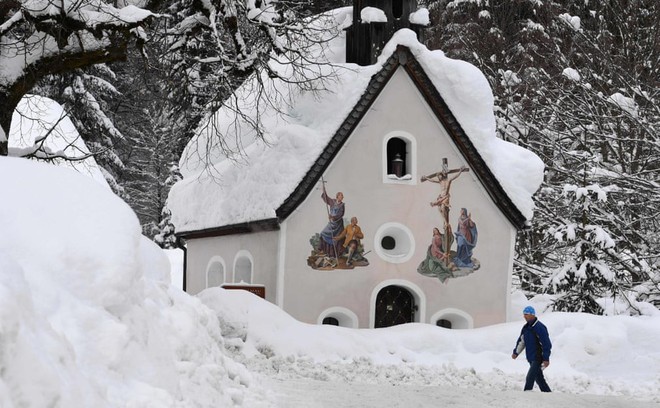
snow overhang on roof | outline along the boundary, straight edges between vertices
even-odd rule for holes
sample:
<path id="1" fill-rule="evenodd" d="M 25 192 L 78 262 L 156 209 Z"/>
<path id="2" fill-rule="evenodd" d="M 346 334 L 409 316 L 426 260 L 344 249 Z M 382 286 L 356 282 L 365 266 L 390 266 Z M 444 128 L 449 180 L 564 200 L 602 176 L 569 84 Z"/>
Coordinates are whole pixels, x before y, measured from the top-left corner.
<path id="1" fill-rule="evenodd" d="M 278 229 L 280 221 L 286 219 L 312 190 L 318 180 L 398 67 L 404 68 L 475 173 L 494 202 L 516 228 L 523 229 L 534 214 L 532 196 L 542 182 L 544 165 L 536 155 L 525 149 L 497 138 L 493 110 L 493 96 L 487 81 L 479 70 L 466 62 L 449 59 L 440 51 L 430 51 L 417 41 L 413 31 L 400 30 L 386 46 L 377 64 L 365 68 L 349 63 L 337 68 L 338 76 L 332 92 L 317 94 L 288 89 L 281 84 L 272 84 L 281 91 L 297 92 L 285 112 L 259 112 L 264 119 L 266 142 L 256 140 L 245 146 L 245 160 L 239 163 L 223 157 L 183 174 L 185 178 L 173 187 L 168 201 L 179 236 L 186 238 Z M 206 144 L 202 135 L 190 141 L 189 148 Z M 250 131 L 232 122 L 237 133 Z M 182 170 L 188 163 L 183 157 Z M 228 113 L 220 111 L 219 115 L 228 117 Z"/>

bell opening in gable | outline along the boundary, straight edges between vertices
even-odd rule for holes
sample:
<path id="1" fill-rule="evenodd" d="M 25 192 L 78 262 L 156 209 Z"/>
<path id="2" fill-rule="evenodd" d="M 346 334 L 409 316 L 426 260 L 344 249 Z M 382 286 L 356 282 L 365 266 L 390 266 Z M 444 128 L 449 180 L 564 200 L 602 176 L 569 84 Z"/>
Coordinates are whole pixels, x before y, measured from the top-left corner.
<path id="1" fill-rule="evenodd" d="M 387 143 L 387 174 L 400 178 L 407 174 L 410 174 L 410 170 L 408 169 L 407 144 L 405 140 L 396 137 L 390 139 Z"/>

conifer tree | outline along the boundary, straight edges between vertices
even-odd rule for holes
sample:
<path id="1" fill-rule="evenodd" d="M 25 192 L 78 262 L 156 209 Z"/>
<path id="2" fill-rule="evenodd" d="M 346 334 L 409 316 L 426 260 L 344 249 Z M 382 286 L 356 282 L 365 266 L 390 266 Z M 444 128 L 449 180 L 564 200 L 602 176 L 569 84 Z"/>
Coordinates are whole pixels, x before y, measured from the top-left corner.
<path id="1" fill-rule="evenodd" d="M 161 219 L 156 229 L 154 236 L 154 241 L 163 248 L 167 249 L 176 248 L 177 246 L 177 239 L 175 235 L 175 228 L 171 220 L 171 212 L 168 208 L 164 206 L 161 213 Z M 171 163 L 170 168 L 170 176 L 164 181 L 167 188 L 167 191 L 178 181 L 182 179 L 177 163 Z"/>
<path id="2" fill-rule="evenodd" d="M 563 253 L 564 263 L 561 267 L 550 279 L 550 284 L 558 296 L 554 302 L 554 308 L 559 311 L 603 314 L 604 309 L 599 303 L 600 299 L 620 292 L 616 274 L 606 262 L 607 253 L 615 247 L 615 243 L 607 231 L 598 225 L 593 224 L 593 213 L 597 211 L 597 205 L 606 200 L 606 191 L 597 185 L 581 186 L 565 185 L 564 190 L 573 211 L 572 218 L 565 220 L 564 224 L 547 230 L 560 244 L 554 249 Z"/>
<path id="3" fill-rule="evenodd" d="M 535 199 L 537 205 L 531 229 L 519 234 L 514 268 L 524 289 L 531 294 L 544 290 L 542 284 L 550 271 L 555 271 L 564 266 L 566 253 L 547 232 L 556 226 L 557 220 L 573 220 L 573 207 L 564 194 L 564 185 L 586 186 L 590 185 L 617 186 L 608 193 L 609 200 L 599 203 L 590 214 L 591 222 L 616 237 L 617 250 L 601 260 L 613 271 L 625 277 L 619 284 L 635 290 L 637 298 L 657 301 L 659 292 L 657 278 L 660 273 L 660 190 L 657 183 L 660 178 L 660 63 L 660 34 L 655 27 L 660 16 L 660 4 L 652 0 L 593 2 L 576 2 L 568 0 L 541 2 L 532 0 L 483 2 L 476 0 L 459 1 L 438 0 L 429 2 L 434 27 L 430 30 L 429 47 L 442 49 L 451 57 L 465 59 L 478 66 L 485 74 L 494 92 L 497 129 L 500 137 L 534 151 L 546 163 L 546 178 Z M 586 160 L 590 162 L 588 184 L 580 172 Z"/>
<path id="4" fill-rule="evenodd" d="M 130 199 L 126 191 L 118 180 L 120 173 L 125 169 L 125 165 L 118 150 L 118 145 L 125 141 L 125 135 L 119 128 L 111 109 L 115 102 L 125 96 L 114 86 L 117 79 L 115 73 L 107 64 L 97 64 L 86 68 L 77 69 L 58 75 L 47 76 L 38 83 L 34 90 L 37 94 L 49 97 L 62 105 L 96 161 L 101 167 L 106 180 L 114 192 L 126 200 Z"/>
<path id="5" fill-rule="evenodd" d="M 171 221 L 171 211 L 165 206 L 161 214 L 162 216 L 161 222 L 158 224 L 157 228 L 159 232 L 154 235 L 154 242 L 162 248 L 167 249 L 177 248 L 177 240 L 175 234 L 175 228 Z"/>

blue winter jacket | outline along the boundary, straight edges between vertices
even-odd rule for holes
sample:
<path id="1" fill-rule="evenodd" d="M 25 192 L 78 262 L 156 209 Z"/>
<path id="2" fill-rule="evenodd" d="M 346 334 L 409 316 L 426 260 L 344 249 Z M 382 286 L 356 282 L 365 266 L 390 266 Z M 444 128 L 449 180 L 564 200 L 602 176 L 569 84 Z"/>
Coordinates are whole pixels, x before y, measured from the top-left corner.
<path id="1" fill-rule="evenodd" d="M 537 317 L 535 319 L 525 324 L 522 329 L 513 352 L 514 354 L 519 355 L 524 348 L 526 351 L 526 357 L 529 362 L 538 361 L 549 361 L 552 346 L 546 326 L 539 321 Z"/>

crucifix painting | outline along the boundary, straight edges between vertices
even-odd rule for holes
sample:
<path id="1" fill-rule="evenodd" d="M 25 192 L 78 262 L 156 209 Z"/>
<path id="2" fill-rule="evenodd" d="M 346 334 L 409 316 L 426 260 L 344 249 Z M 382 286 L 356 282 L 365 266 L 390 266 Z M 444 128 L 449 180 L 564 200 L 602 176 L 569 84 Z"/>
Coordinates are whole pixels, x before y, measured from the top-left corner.
<path id="1" fill-rule="evenodd" d="M 459 215 L 456 232 L 452 230 L 450 221 L 451 205 L 451 185 L 464 173 L 470 170 L 465 166 L 449 170 L 448 160 L 443 158 L 441 170 L 421 178 L 421 182 L 427 181 L 439 184 L 440 192 L 436 199 L 430 203 L 430 207 L 438 207 L 442 224 L 441 228 L 435 227 L 431 230 L 433 235 L 427 253 L 427 258 L 418 266 L 418 272 L 424 275 L 436 277 L 443 282 L 452 277 L 464 276 L 472 272 L 480 267 L 479 261 L 472 257 L 472 250 L 476 246 L 477 236 L 476 224 L 472 219 L 471 215 L 466 208 L 462 208 Z M 455 241 L 457 245 L 456 250 L 451 250 Z"/>

